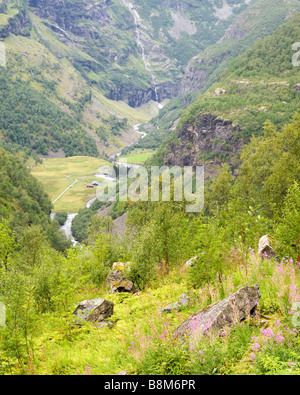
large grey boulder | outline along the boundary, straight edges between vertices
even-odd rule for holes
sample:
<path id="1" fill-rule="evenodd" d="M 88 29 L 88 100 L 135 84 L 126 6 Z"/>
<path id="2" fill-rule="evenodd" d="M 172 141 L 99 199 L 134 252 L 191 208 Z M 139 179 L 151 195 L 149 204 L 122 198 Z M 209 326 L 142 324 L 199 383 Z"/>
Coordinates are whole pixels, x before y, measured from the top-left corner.
<path id="1" fill-rule="evenodd" d="M 187 268 L 192 267 L 196 265 L 201 258 L 202 261 L 204 257 L 205 259 L 205 252 L 203 252 L 198 255 L 200 256 L 196 256 L 191 258 L 185 263 L 185 267 Z"/>
<path id="2" fill-rule="evenodd" d="M 296 91 L 296 92 L 300 92 L 300 83 L 299 83 L 295 85 L 294 84 L 293 89 L 297 90 Z"/>
<path id="3" fill-rule="evenodd" d="M 113 313 L 113 309 L 114 305 L 113 302 L 103 299 L 98 299 L 86 300 L 81 302 L 77 307 L 73 313 L 77 317 L 76 322 L 78 325 L 82 325 L 84 321 L 90 322 L 99 323 L 110 317 Z"/>
<path id="4" fill-rule="evenodd" d="M 190 259 L 185 263 L 185 267 L 191 267 L 195 265 L 199 259 L 199 258 L 200 257 L 197 256 L 193 257 Z"/>
<path id="5" fill-rule="evenodd" d="M 217 302 L 197 312 L 181 324 L 174 332 L 174 337 L 180 338 L 189 337 L 196 338 L 203 335 L 206 335 L 212 332 L 218 334 L 220 330 L 227 326 L 230 326 L 242 321 L 250 316 L 254 317 L 261 294 L 259 289 L 259 285 L 247 286 L 241 289 L 227 298 Z"/>
<path id="6" fill-rule="evenodd" d="M 126 279 L 126 275 L 130 270 L 130 264 L 129 262 L 125 263 L 119 262 L 115 262 L 112 268 L 112 269 L 107 278 L 107 283 L 109 284 L 110 288 L 110 289 L 109 293 L 113 294 L 115 293 L 126 292 L 134 294 L 135 293 L 139 292 L 141 290 L 130 280 Z"/>
<path id="7" fill-rule="evenodd" d="M 179 310 L 188 305 L 189 301 L 188 295 L 185 293 L 184 293 L 180 296 L 179 301 L 178 301 L 172 304 L 170 304 L 165 307 L 161 309 L 161 313 L 169 313 L 175 310 Z"/>
<path id="8" fill-rule="evenodd" d="M 272 246 L 272 240 L 270 236 L 269 235 L 265 235 L 261 237 L 259 241 L 258 251 L 258 255 L 263 258 L 269 259 L 270 258 L 277 258 L 277 255 L 275 251 Z"/>

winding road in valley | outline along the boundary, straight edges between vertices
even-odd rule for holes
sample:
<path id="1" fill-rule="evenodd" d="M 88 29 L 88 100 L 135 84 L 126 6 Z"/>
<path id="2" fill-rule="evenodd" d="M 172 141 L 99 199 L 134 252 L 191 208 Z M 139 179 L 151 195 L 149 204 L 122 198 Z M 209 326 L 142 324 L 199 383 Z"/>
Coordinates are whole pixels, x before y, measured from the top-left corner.
<path id="1" fill-rule="evenodd" d="M 52 203 L 53 204 L 62 196 L 63 196 L 65 192 L 66 192 L 74 185 L 79 181 L 76 179 L 75 180 L 75 181 L 60 194 Z"/>

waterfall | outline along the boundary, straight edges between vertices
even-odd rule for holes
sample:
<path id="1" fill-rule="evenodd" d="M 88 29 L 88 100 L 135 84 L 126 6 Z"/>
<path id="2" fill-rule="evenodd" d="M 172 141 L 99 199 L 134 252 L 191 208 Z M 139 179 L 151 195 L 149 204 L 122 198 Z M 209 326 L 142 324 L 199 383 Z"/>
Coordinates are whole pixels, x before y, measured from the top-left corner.
<path id="1" fill-rule="evenodd" d="M 145 67 L 147 71 L 151 77 L 152 82 L 155 94 L 156 102 L 159 103 L 159 99 L 157 87 L 157 84 L 154 73 L 152 71 L 147 61 L 145 52 L 145 48 L 142 42 L 141 35 L 140 27 L 141 25 L 141 19 L 133 4 L 124 0 L 123 1 L 124 5 L 128 8 L 134 19 L 135 26 L 136 40 L 138 45 L 141 49 L 141 54 Z"/>

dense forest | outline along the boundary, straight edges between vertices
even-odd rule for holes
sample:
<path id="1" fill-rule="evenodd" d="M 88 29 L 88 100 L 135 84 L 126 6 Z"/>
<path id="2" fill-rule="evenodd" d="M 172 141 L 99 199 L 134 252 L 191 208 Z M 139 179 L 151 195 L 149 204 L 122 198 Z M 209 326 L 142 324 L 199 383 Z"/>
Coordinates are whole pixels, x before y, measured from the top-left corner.
<path id="1" fill-rule="evenodd" d="M 98 153 L 95 142 L 84 132 L 78 121 L 60 110 L 43 95 L 31 88 L 29 84 L 20 80 L 13 81 L 7 76 L 10 74 L 9 70 L 0 69 L 0 76 L 1 124 L 1 128 L 4 139 L 7 148 L 14 147 L 28 148 L 39 154 L 47 155 L 50 149 L 55 152 L 61 147 L 68 156 L 72 156 L 82 154 L 89 156 L 97 156 Z"/>

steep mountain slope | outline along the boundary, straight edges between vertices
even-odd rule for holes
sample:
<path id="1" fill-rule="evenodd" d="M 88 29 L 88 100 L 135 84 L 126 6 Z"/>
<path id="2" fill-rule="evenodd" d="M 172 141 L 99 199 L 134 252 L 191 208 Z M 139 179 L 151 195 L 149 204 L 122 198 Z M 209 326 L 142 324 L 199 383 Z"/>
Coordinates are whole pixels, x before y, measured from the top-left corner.
<path id="1" fill-rule="evenodd" d="M 207 48 L 191 60 L 186 68 L 180 85 L 179 96 L 166 105 L 157 118 L 151 121 L 152 127 L 148 125 L 149 134 L 147 138 L 140 142 L 140 145 L 147 147 L 155 147 L 168 134 L 170 129 L 174 129 L 183 109 L 197 98 L 197 92 L 203 92 L 216 81 L 221 74 L 226 70 L 232 60 L 244 52 L 260 39 L 272 34 L 278 27 L 286 22 L 298 12 L 300 12 L 300 2 L 296 0 L 288 0 L 283 2 L 282 0 L 261 0 L 251 5 L 244 11 L 236 17 L 221 39 L 215 44 Z"/>
<path id="2" fill-rule="evenodd" d="M 252 134 L 259 135 L 266 120 L 270 120 L 279 128 L 289 121 L 300 107 L 299 87 L 300 75 L 299 67 L 294 67 L 292 61 L 293 54 L 292 45 L 299 40 L 300 32 L 300 13 L 281 27 L 271 36 L 260 41 L 251 49 L 233 62 L 226 73 L 205 93 L 199 96 L 196 102 L 183 113 L 178 127 L 178 131 L 173 137 L 173 143 L 164 145 L 167 152 L 161 149 L 160 154 L 165 164 L 191 165 L 205 163 L 208 170 L 212 166 L 221 164 L 225 159 L 229 160 L 233 158 L 243 144 L 248 141 Z"/>
<path id="3" fill-rule="evenodd" d="M 60 41 L 52 30 L 47 27 L 40 19 L 18 4 L 10 1 L 6 7 L 1 9 L 0 26 L 3 22 L 2 34 L 6 50 L 6 67 L 0 67 L 1 85 L 1 119 L 0 128 L 4 146 L 9 149 L 21 147 L 35 150 L 38 154 L 55 156 L 86 155 L 96 156 L 108 154 L 138 139 L 138 135 L 131 129 L 131 125 L 149 119 L 142 111 L 135 111 L 124 103 L 117 103 L 106 99 L 98 89 L 94 88 L 74 66 L 71 62 L 72 57 L 79 54 Z M 27 16 L 24 20 L 23 15 Z"/>
<path id="4" fill-rule="evenodd" d="M 260 0 L 238 16 L 227 30 L 221 40 L 216 44 L 208 48 L 191 60 L 186 68 L 185 73 L 181 82 L 180 93 L 185 94 L 191 91 L 204 89 L 209 87 L 227 67 L 232 60 L 249 48 L 258 40 L 273 33 L 280 25 L 286 22 L 298 12 L 300 12 L 300 3 L 296 0 L 288 0 L 283 2 L 282 0 Z"/>
<path id="5" fill-rule="evenodd" d="M 86 75 L 90 80 L 99 85 L 107 97 L 117 100 L 124 100 L 132 106 L 136 106 L 150 99 L 161 101 L 165 98 L 174 96 L 178 90 L 178 84 L 185 66 L 192 56 L 221 38 L 233 17 L 247 7 L 250 2 L 231 0 L 227 2 L 213 1 L 198 2 L 194 0 L 173 2 L 168 0 L 161 1 L 155 0 L 148 1 L 142 0 L 129 1 L 125 0 L 73 0 L 68 2 L 54 1 L 49 5 L 47 0 L 30 0 L 29 4 L 33 12 L 42 18 L 46 18 L 49 26 L 59 37 L 62 41 L 67 42 L 75 49 L 79 49 L 94 59 L 90 62 L 75 56 L 73 61 Z"/>

